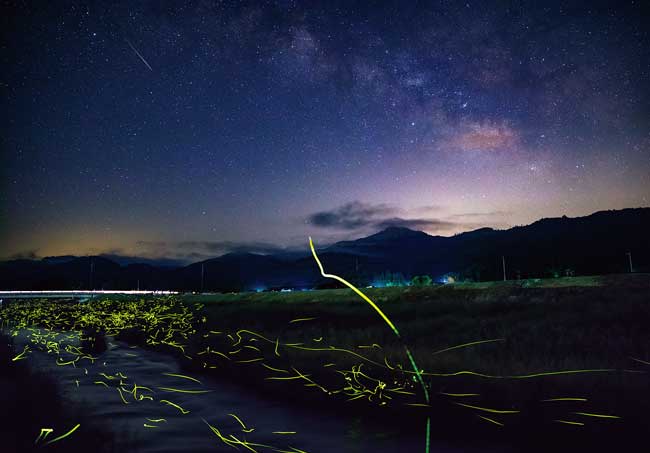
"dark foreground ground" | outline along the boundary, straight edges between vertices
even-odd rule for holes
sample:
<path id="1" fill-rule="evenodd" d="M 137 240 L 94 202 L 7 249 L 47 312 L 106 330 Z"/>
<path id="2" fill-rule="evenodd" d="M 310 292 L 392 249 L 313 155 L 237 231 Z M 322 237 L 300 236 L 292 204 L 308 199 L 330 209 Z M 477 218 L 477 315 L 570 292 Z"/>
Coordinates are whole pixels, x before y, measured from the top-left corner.
<path id="1" fill-rule="evenodd" d="M 75 302 L 17 302 L 4 305 L 0 317 L 8 332 L 26 328 L 71 329 L 84 332 L 91 344 L 106 335 L 143 347 L 167 351 L 179 361 L 189 376 L 211 375 L 235 383 L 263 398 L 333 414 L 355 413 L 384 430 L 424 431 L 426 417 L 430 417 L 432 438 L 468 445 L 512 445 L 516 450 L 609 451 L 644 441 L 650 421 L 650 275 L 635 275 L 456 285 L 442 287 L 363 289 L 401 333 L 399 339 L 380 315 L 349 289 L 306 292 L 186 296 L 182 298 L 137 301 L 109 300 L 79 304 Z M 11 368 L 29 360 L 11 362 L 6 353 L 2 358 L 4 384 L 27 381 L 26 372 Z M 43 396 L 21 393 L 18 414 L 42 413 Z M 56 353 L 62 363 L 88 353 L 100 358 L 101 350 Z M 430 396 L 428 402 L 405 351 L 409 348 Z M 27 428 L 20 436 L 37 437 L 27 421 L 14 418 L 7 421 Z M 80 430 L 64 440 L 71 446 L 85 431 Z M 51 397 L 53 407 L 61 404 Z"/>

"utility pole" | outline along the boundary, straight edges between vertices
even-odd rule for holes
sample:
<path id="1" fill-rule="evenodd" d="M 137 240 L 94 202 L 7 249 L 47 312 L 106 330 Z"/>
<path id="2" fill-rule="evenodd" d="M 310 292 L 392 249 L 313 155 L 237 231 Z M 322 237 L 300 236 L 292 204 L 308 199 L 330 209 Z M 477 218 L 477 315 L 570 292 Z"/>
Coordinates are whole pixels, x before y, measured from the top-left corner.
<path id="1" fill-rule="evenodd" d="M 201 293 L 203 293 L 204 287 L 204 263 L 202 263 L 201 266 Z"/>
<path id="2" fill-rule="evenodd" d="M 635 272 L 633 270 L 632 258 L 632 255 L 630 251 L 629 251 L 625 254 L 628 256 L 629 264 L 629 269 L 630 273 L 631 273 Z"/>
<path id="3" fill-rule="evenodd" d="M 138 278 L 137 283 L 137 289 L 139 292 L 140 288 L 140 281 Z"/>
<path id="4" fill-rule="evenodd" d="M 94 263 L 91 257 L 90 264 L 90 289 L 92 292 L 93 288 L 93 281 Z"/>
<path id="5" fill-rule="evenodd" d="M 503 281 L 506 281 L 506 271 L 505 258 L 506 257 L 502 256 L 502 260 L 503 276 Z"/>

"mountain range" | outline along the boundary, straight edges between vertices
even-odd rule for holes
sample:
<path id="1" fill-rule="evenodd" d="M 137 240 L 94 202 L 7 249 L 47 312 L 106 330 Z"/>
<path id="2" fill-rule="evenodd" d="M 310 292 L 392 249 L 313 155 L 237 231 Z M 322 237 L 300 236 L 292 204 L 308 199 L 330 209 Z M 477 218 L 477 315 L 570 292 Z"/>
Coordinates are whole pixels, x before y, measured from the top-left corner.
<path id="1" fill-rule="evenodd" d="M 583 217 L 544 218 L 529 225 L 502 230 L 483 228 L 449 237 L 435 236 L 401 227 L 391 227 L 372 235 L 355 240 L 338 242 L 318 250 L 326 271 L 340 275 L 361 285 L 380 285 L 421 275 L 429 275 L 435 280 L 448 276 L 473 281 L 502 279 L 504 262 L 508 279 L 570 275 L 587 275 L 629 272 L 631 259 L 635 271 L 650 271 L 650 208 L 631 208 L 622 210 L 602 211 Z M 329 281 L 321 278 L 307 246 L 304 253 L 268 254 L 232 253 L 188 265 L 182 265 L 172 260 L 160 261 L 114 256 L 71 256 L 49 257 L 37 260 L 19 259 L 0 262 L 0 290 L 88 289 L 166 289 L 188 291 L 231 291 L 291 288 L 302 289 L 327 286 Z"/>

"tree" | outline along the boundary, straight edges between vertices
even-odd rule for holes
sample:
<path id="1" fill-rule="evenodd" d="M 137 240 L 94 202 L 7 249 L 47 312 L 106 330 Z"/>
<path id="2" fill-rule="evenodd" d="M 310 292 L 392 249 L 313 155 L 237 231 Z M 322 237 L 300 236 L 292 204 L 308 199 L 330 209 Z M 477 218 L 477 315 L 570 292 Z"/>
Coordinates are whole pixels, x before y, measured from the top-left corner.
<path id="1" fill-rule="evenodd" d="M 422 276 L 417 276 L 413 277 L 410 283 L 411 286 L 431 286 L 432 282 L 432 278 L 428 275 L 420 275 Z"/>
<path id="2" fill-rule="evenodd" d="M 399 272 L 393 273 L 390 271 L 386 271 L 376 276 L 373 280 L 373 286 L 383 287 L 406 286 L 408 282 L 402 273 Z"/>

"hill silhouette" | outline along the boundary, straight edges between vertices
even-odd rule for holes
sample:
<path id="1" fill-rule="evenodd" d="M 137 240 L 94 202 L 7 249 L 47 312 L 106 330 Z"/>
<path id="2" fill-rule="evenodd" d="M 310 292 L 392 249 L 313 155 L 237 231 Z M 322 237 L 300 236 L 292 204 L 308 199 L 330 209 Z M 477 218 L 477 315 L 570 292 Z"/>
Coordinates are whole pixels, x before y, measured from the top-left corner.
<path id="1" fill-rule="evenodd" d="M 627 252 L 631 252 L 635 271 L 650 271 L 650 207 L 609 211 L 602 211 L 583 217 L 544 218 L 529 225 L 502 230 L 483 228 L 449 237 L 436 236 L 402 227 L 390 227 L 372 235 L 354 240 L 337 242 L 318 251 L 328 271 L 342 275 L 359 284 L 377 283 L 378 277 L 390 273 L 399 273 L 407 279 L 417 275 L 429 275 L 435 279 L 448 274 L 475 281 L 502 279 L 502 255 L 506 260 L 507 279 L 629 272 Z M 164 266 L 150 260 L 139 261 L 133 257 L 100 256 L 88 257 L 49 257 L 39 260 L 13 260 L 0 262 L 0 289 L 33 290 L 58 289 L 153 289 L 224 291 L 257 290 L 279 288 L 313 288 L 324 284 L 308 250 L 303 253 L 268 255 L 248 253 L 233 253 L 184 266 L 175 264 L 173 260 L 163 260 Z"/>

